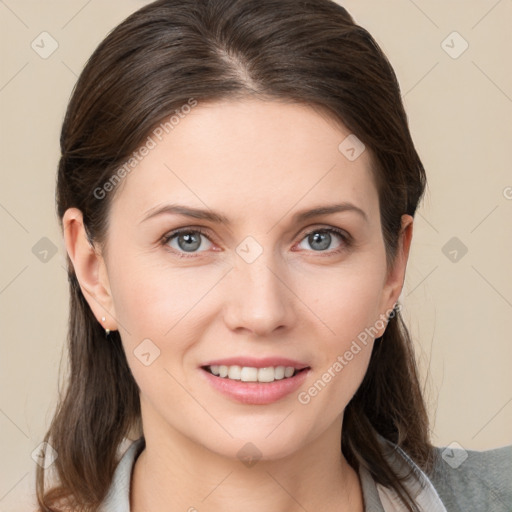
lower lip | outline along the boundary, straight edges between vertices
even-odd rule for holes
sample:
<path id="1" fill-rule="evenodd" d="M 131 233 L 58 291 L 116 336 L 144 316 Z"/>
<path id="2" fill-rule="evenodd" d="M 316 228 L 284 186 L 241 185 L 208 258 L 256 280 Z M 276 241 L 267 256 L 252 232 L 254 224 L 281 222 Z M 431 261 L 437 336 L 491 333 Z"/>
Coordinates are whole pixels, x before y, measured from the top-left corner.
<path id="1" fill-rule="evenodd" d="M 298 373 L 294 376 L 280 380 L 276 380 L 270 383 L 248 382 L 244 382 L 216 376 L 201 368 L 200 370 L 212 386 L 226 396 L 240 403 L 258 405 L 263 405 L 275 402 L 296 391 L 303 383 L 311 369 L 306 369 Z"/>

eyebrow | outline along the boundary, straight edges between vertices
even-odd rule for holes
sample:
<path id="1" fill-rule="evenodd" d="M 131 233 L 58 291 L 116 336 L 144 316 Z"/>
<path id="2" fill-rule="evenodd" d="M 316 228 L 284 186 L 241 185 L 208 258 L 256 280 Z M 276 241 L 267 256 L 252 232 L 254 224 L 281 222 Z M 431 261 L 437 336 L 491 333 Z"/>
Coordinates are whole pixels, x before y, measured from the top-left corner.
<path id="1" fill-rule="evenodd" d="M 230 226 L 231 222 L 227 217 L 217 212 L 207 209 L 202 209 L 173 204 L 166 204 L 148 210 L 140 223 L 144 222 L 152 218 L 165 214 L 171 214 L 180 215 L 197 219 L 206 220 L 215 223 Z M 368 217 L 364 210 L 349 202 L 342 202 L 342 203 L 318 207 L 298 212 L 294 214 L 292 218 L 294 222 L 302 222 L 314 217 L 323 216 L 335 213 L 348 211 L 357 213 L 368 223 Z"/>

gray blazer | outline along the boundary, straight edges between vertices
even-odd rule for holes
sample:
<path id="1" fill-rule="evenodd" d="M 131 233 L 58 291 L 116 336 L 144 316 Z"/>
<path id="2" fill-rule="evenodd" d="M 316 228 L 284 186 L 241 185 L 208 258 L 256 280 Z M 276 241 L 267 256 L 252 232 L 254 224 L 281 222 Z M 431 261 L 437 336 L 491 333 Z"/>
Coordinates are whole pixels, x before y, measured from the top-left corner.
<path id="1" fill-rule="evenodd" d="M 399 448 L 383 438 L 380 439 L 390 447 L 389 462 L 398 470 L 411 470 L 414 476 L 406 486 L 416 496 L 416 502 L 424 512 L 512 512 L 512 445 L 488 451 L 475 451 L 442 447 L 436 447 L 436 460 L 433 470 L 427 475 Z M 129 512 L 129 499 L 131 475 L 134 463 L 143 446 L 142 438 L 130 444 L 122 457 L 116 469 L 110 490 L 100 509 L 101 512 Z M 376 483 L 370 473 L 364 468 L 360 467 L 359 472 L 366 512 L 389 512 L 402 511 L 396 497 L 392 491 Z"/>

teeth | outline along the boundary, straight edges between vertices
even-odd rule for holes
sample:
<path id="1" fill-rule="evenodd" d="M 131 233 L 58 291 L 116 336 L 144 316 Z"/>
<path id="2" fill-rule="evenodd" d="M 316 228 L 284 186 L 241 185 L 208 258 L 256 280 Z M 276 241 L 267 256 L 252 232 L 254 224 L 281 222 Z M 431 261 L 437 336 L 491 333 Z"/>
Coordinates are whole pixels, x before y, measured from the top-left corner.
<path id="1" fill-rule="evenodd" d="M 276 380 L 280 380 L 284 378 L 285 377 L 285 373 L 286 371 L 284 366 L 279 366 L 274 369 L 275 373 L 274 377 Z"/>
<path id="2" fill-rule="evenodd" d="M 284 373 L 284 377 L 287 378 L 292 376 L 294 372 L 294 368 L 292 367 L 286 367 Z"/>
<path id="3" fill-rule="evenodd" d="M 236 365 L 231 366 L 219 365 L 213 365 L 208 367 L 213 375 L 225 378 L 226 377 L 232 380 L 240 380 L 244 382 L 258 382 L 267 383 L 291 377 L 295 374 L 295 368 L 282 366 L 261 368 L 249 367 L 243 367 Z"/>
<path id="4" fill-rule="evenodd" d="M 257 382 L 259 377 L 259 373 L 258 369 L 250 367 L 242 367 L 241 371 L 240 372 L 240 380 L 241 380 L 245 382 Z M 232 378 L 230 374 L 228 378 Z"/>
<path id="5" fill-rule="evenodd" d="M 271 367 L 266 367 L 268 368 L 262 368 L 258 369 L 257 374 L 257 378 L 258 382 L 273 382 L 275 379 L 275 368 Z"/>
<path id="6" fill-rule="evenodd" d="M 228 378 L 234 380 L 241 380 L 241 367 L 236 365 L 228 367 Z"/>

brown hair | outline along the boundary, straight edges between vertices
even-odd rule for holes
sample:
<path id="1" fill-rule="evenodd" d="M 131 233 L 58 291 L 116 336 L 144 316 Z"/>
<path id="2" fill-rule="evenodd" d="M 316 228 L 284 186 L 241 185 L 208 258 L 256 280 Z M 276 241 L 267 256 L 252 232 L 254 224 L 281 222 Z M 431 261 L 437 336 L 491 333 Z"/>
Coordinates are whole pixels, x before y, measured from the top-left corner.
<path id="1" fill-rule="evenodd" d="M 356 24 L 344 8 L 330 0 L 159 0 L 135 12 L 108 35 L 90 58 L 77 83 L 69 103 L 61 134 L 61 157 L 58 170 L 57 209 L 61 225 L 64 212 L 72 206 L 82 210 L 88 240 L 102 248 L 106 241 L 109 207 L 116 191 L 100 199 L 94 191 L 103 186 L 142 144 L 153 128 L 193 98 L 198 102 L 250 97 L 302 103 L 329 113 L 331 118 L 342 123 L 370 149 L 379 197 L 381 221 L 388 265 L 393 264 L 401 225 L 401 214 L 414 215 L 426 185 L 425 171 L 411 139 L 396 77 L 388 60 L 368 32 Z M 69 350 L 69 377 L 46 438 L 59 455 L 53 465 L 58 482 L 52 489 L 45 489 L 45 471 L 38 467 L 37 496 L 42 511 L 56 511 L 63 502 L 77 510 L 95 511 L 110 487 L 121 440 L 141 421 L 138 388 L 127 363 L 118 332 L 113 332 L 106 343 L 104 331 L 83 297 L 72 265 L 68 257 L 68 276 L 70 285 Z M 342 451 L 354 469 L 363 464 L 377 482 L 394 489 L 410 511 L 418 510 L 402 481 L 387 463 L 377 439 L 379 434 L 399 446 L 423 469 L 429 471 L 434 450 L 429 440 L 428 418 L 421 391 L 411 339 L 398 311 L 390 320 L 383 337 L 376 341 L 363 383 L 345 409 L 342 436 Z"/>

